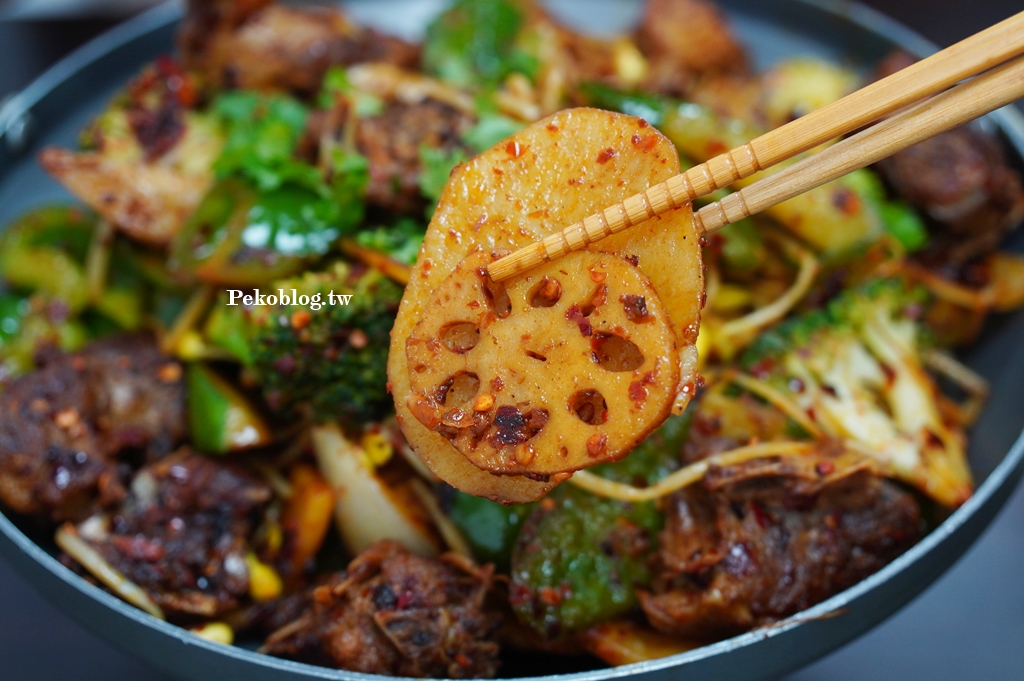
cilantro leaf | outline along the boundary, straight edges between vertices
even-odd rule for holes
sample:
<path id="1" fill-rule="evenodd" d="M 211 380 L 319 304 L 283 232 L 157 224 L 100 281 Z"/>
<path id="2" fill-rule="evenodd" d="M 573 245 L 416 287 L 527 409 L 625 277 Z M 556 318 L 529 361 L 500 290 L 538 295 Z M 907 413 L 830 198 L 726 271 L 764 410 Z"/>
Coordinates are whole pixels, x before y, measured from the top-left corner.
<path id="1" fill-rule="evenodd" d="M 415 263 L 425 234 L 425 226 L 414 220 L 406 218 L 397 221 L 393 226 L 387 227 L 382 226 L 377 228 L 360 231 L 355 237 L 359 246 L 387 254 L 395 261 L 408 265 Z"/>
<path id="2" fill-rule="evenodd" d="M 419 152 L 422 170 L 418 180 L 419 186 L 423 194 L 434 203 L 438 202 L 451 173 L 457 165 L 468 160 L 466 153 L 460 148 L 448 150 L 423 146 Z"/>
<path id="3" fill-rule="evenodd" d="M 485 88 L 494 86 L 512 72 L 523 72 L 531 77 L 536 69 L 536 60 L 515 47 L 516 39 L 524 23 L 524 16 L 517 4 L 510 0 L 456 0 L 451 6 L 428 26 L 423 59 L 427 71 L 458 86 L 468 88 Z"/>
<path id="4" fill-rule="evenodd" d="M 289 181 L 317 191 L 321 189 L 320 175 L 314 167 L 294 159 L 294 153 L 308 120 L 308 109 L 292 98 L 278 95 L 266 96 L 247 91 L 237 91 L 223 94 L 214 101 L 211 109 L 226 131 L 225 145 L 220 156 L 214 164 L 214 171 L 219 179 L 233 174 L 247 178 L 263 191 L 276 190 Z"/>
<path id="5" fill-rule="evenodd" d="M 488 149 L 504 139 L 514 134 L 524 128 L 525 124 L 503 115 L 494 113 L 495 114 L 482 114 L 475 126 L 464 134 L 463 141 L 479 152 Z"/>

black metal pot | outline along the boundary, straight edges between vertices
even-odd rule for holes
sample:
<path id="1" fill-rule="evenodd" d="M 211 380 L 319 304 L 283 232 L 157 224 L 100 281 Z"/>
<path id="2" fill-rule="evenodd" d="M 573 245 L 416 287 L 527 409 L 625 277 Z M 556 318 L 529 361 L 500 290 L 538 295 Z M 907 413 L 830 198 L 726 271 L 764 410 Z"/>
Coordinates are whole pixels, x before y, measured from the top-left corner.
<path id="1" fill-rule="evenodd" d="M 681 655 L 630 666 L 549 676 L 560 681 L 600 681 L 635 675 L 649 681 L 685 678 L 747 680 L 774 678 L 823 656 L 882 621 L 926 588 L 969 548 L 1002 506 L 1024 471 L 1024 356 L 1019 340 L 1024 334 L 1024 311 L 990 323 L 983 340 L 966 357 L 971 366 L 993 381 L 992 400 L 973 433 L 969 459 L 979 487 L 973 497 L 910 551 L 872 577 L 785 622 Z M 175 6 L 162 6 L 105 34 L 62 61 L 0 109 L 0 225 L 36 204 L 67 197 L 35 164 L 33 155 L 46 144 L 72 145 L 78 130 L 144 62 L 170 49 L 179 14 Z M 0 513 L 0 551 L 34 585 L 87 628 L 166 673 L 179 678 L 251 681 L 298 679 L 338 679 L 369 681 L 380 677 L 309 666 L 260 655 L 244 648 L 217 645 L 149 616 L 73 574 L 55 559 L 51 537 Z M 721 0 L 759 68 L 793 53 L 819 55 L 867 69 L 897 45 L 920 56 L 934 51 L 933 46 L 905 28 L 862 5 L 821 0 Z M 428 0 L 350 1 L 357 19 L 412 34 L 435 3 Z M 561 17 L 574 17 L 590 28 L 614 28 L 638 9 L 630 0 L 562 1 L 549 3 Z M 997 130 L 1020 164 L 1024 156 L 1024 117 L 1009 108 L 989 116 L 983 124 Z M 525 674 L 546 675 L 552 667 L 527 664 Z"/>

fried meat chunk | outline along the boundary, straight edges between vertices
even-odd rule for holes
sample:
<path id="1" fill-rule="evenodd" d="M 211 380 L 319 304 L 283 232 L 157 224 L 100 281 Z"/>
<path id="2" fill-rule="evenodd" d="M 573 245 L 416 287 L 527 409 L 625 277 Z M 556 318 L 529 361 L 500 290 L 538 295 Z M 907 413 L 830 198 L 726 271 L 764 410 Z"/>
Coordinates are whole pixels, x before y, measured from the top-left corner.
<path id="1" fill-rule="evenodd" d="M 439 149 L 449 153 L 461 149 L 468 159 L 472 152 L 462 141 L 462 136 L 473 126 L 473 118 L 447 104 L 430 99 L 415 103 L 391 102 L 377 115 L 358 119 L 356 126 L 356 149 L 367 158 L 369 163 L 369 182 L 366 194 L 367 203 L 395 213 L 408 213 L 422 209 L 424 202 L 420 193 L 419 179 L 423 169 L 420 153 L 421 148 Z"/>
<path id="2" fill-rule="evenodd" d="M 385 540 L 372 545 L 352 561 L 346 571 L 334 575 L 326 584 L 312 591 L 309 609 L 304 616 L 269 637 L 264 650 L 272 654 L 331 665 L 358 672 L 411 677 L 487 678 L 495 676 L 498 664 L 498 645 L 493 639 L 500 620 L 482 609 L 492 579 L 491 567 L 479 568 L 458 556 L 447 555 L 435 560 L 416 556 L 395 542 Z"/>
<path id="3" fill-rule="evenodd" d="M 203 74 L 210 84 L 218 87 L 291 91 L 303 95 L 311 95 L 319 90 L 326 70 L 333 65 L 347 66 L 367 62 L 385 62 L 408 68 L 418 67 L 420 54 L 417 46 L 368 28 L 355 26 L 336 8 L 327 6 L 297 8 L 250 0 L 227 0 L 210 4 L 204 0 L 191 0 L 179 40 L 179 46 L 187 67 Z"/>
<path id="4" fill-rule="evenodd" d="M 921 257 L 929 265 L 957 268 L 978 257 L 994 251 L 1006 234 L 1024 219 L 1024 188 L 1020 174 L 1009 165 L 999 142 L 973 125 L 965 125 L 919 143 L 880 162 L 877 167 L 899 196 L 910 203 L 924 215 L 933 231 L 933 240 Z M 879 77 L 887 76 L 913 63 L 915 59 L 903 53 L 895 53 L 885 60 L 879 68 Z"/>
<path id="5" fill-rule="evenodd" d="M 637 36 L 637 45 L 648 60 L 650 70 L 643 89 L 679 96 L 685 95 L 699 77 L 747 73 L 747 63 L 745 53 L 741 45 L 731 33 L 728 25 L 720 10 L 708 0 L 649 0 Z"/>
<path id="6" fill-rule="evenodd" d="M 236 607 L 249 590 L 249 573 L 246 559 L 253 533 L 272 494 L 268 485 L 241 468 L 221 463 L 184 449 L 169 457 L 141 469 L 132 481 L 128 499 L 100 530 L 88 521 L 78 532 L 116 569 L 147 592 L 162 609 L 170 614 L 215 617 Z"/>
<path id="7" fill-rule="evenodd" d="M 166 455 L 186 435 L 181 365 L 161 354 L 149 336 L 133 335 L 101 341 L 76 354 L 41 357 L 41 368 L 8 384 L 0 395 L 0 500 L 16 512 L 44 517 L 56 522 L 80 520 L 93 512 L 120 502 L 125 494 L 118 457 L 132 451 L 143 452 L 152 459 Z"/>
<path id="8" fill-rule="evenodd" d="M 920 536 L 920 512 L 913 498 L 894 484 L 863 470 L 819 489 L 774 475 L 760 476 L 757 471 L 732 471 L 727 475 L 717 475 L 713 469 L 702 486 L 692 486 L 674 495 L 670 500 L 658 558 L 659 567 L 651 591 L 640 594 L 641 605 L 651 624 L 661 632 L 701 640 L 718 639 L 780 620 L 820 602 L 876 572 L 915 543 Z M 774 473 L 773 467 L 756 461 L 735 468 L 760 467 Z"/>

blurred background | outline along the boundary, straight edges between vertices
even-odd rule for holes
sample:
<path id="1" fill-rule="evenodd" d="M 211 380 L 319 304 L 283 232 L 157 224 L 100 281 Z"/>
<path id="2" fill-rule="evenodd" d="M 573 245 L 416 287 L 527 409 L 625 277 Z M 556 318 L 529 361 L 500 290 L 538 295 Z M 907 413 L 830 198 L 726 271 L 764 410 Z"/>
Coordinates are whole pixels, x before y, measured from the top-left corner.
<path id="1" fill-rule="evenodd" d="M 939 681 L 1024 678 L 1024 571 L 1024 491 L 1021 487 L 978 543 L 955 567 L 913 603 L 878 628 L 834 654 L 789 677 L 786 681 L 843 681 L 923 679 Z M 0 681 L 34 679 L 72 681 L 167 681 L 88 632 L 47 602 L 0 558 Z M 158 4 L 160 0 L 0 0 L 0 103 L 70 51 L 123 20 Z M 862 0 L 945 47 L 1022 9 L 1020 0 Z"/>

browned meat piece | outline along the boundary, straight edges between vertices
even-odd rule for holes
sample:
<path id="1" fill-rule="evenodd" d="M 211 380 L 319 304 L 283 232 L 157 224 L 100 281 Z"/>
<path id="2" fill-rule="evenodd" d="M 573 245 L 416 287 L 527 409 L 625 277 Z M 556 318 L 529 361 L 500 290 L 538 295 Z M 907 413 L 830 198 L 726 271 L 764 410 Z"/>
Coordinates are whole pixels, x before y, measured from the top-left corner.
<path id="1" fill-rule="evenodd" d="M 0 394 L 0 500 L 16 512 L 46 517 L 54 521 L 80 520 L 100 507 L 105 508 L 121 500 L 125 495 L 116 457 L 129 451 L 144 451 L 153 458 L 168 453 L 186 435 L 180 364 L 160 354 L 151 338 L 144 336 L 125 336 L 93 344 L 81 353 L 44 358 L 39 369 L 8 384 Z"/>
<path id="2" fill-rule="evenodd" d="M 380 115 L 359 119 L 356 129 L 356 145 L 359 152 L 366 156 L 369 162 L 369 182 L 366 195 L 368 204 L 398 213 L 406 213 L 421 209 L 424 204 L 418 183 L 422 167 L 420 156 L 420 147 L 437 148 L 450 151 L 461 147 L 469 158 L 473 153 L 461 142 L 461 137 L 473 124 L 473 118 L 446 104 L 429 99 L 417 103 L 390 102 Z"/>
<path id="3" fill-rule="evenodd" d="M 659 567 L 651 592 L 640 593 L 641 604 L 652 626 L 666 633 L 703 640 L 725 637 L 790 616 L 837 593 L 880 569 L 916 542 L 919 535 L 919 509 L 911 496 L 889 482 L 862 471 L 816 490 L 804 480 L 781 478 L 778 466 L 755 461 L 725 475 L 711 475 L 703 486 L 692 486 L 673 496 L 667 510 L 667 520 L 658 557 Z"/>
<path id="4" fill-rule="evenodd" d="M 1024 192 L 1020 175 L 1009 167 L 999 142 L 971 125 L 967 125 L 929 139 L 880 162 L 877 167 L 899 196 L 909 202 L 925 215 L 934 233 L 933 242 L 921 257 L 929 265 L 951 265 L 954 273 L 958 267 L 979 256 L 995 250 L 1006 233 L 1017 226 L 1024 217 Z M 896 53 L 885 60 L 879 68 L 880 79 L 913 63 L 914 59 L 904 53 Z"/>
<path id="5" fill-rule="evenodd" d="M 82 528 L 79 533 L 115 568 L 145 591 L 167 613 L 215 617 L 235 608 L 248 591 L 249 583 L 246 555 L 249 550 L 249 540 L 259 523 L 262 511 L 272 495 L 267 485 L 243 470 L 184 450 L 140 470 L 132 481 L 130 495 L 122 508 L 110 517 L 109 528 Z"/>
<path id="6" fill-rule="evenodd" d="M 205 0 L 190 0 L 188 14 L 178 43 L 187 67 L 203 73 L 211 84 L 219 87 L 282 90 L 308 95 L 319 91 L 325 71 L 332 65 L 349 65 L 367 62 L 385 62 L 411 68 L 418 67 L 420 55 L 418 47 L 370 29 L 354 26 L 337 8 L 325 7 L 294 8 L 244 0 L 220 2 L 212 11 Z"/>
<path id="7" fill-rule="evenodd" d="M 644 89 L 675 95 L 685 95 L 698 77 L 706 75 L 741 74 L 748 68 L 743 48 L 732 35 L 724 18 L 716 6 L 706 0 L 649 0 L 637 37 L 637 44 L 649 61 L 650 71 Z"/>
<path id="8" fill-rule="evenodd" d="M 186 13 L 183 19 L 178 35 L 179 52 L 193 65 L 201 62 L 206 53 L 212 36 L 219 31 L 234 31 L 248 18 L 268 5 L 273 4 L 275 0 L 189 0 Z"/>
<path id="9" fill-rule="evenodd" d="M 397 676 L 468 678 L 493 678 L 498 666 L 498 645 L 493 640 L 500 618 L 482 611 L 484 599 L 491 585 L 492 569 L 478 567 L 452 554 L 434 560 L 414 555 L 393 541 L 380 541 L 363 552 L 342 572 L 312 592 L 310 609 L 305 616 L 269 637 L 264 650 L 276 655 L 327 664 L 354 671 Z"/>

